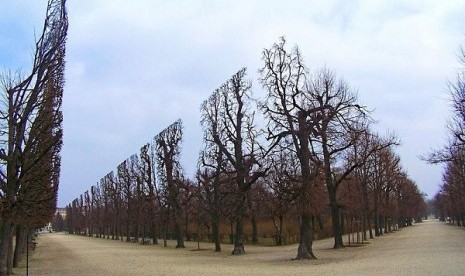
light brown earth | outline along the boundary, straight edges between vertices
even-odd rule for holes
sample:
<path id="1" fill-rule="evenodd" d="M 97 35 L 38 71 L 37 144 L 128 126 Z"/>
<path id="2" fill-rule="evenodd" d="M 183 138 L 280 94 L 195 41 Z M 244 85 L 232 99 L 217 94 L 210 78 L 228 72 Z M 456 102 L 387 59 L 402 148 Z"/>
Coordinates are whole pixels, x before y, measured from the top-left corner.
<path id="1" fill-rule="evenodd" d="M 359 247 L 349 247 L 339 250 L 332 250 L 332 239 L 314 242 L 314 251 L 319 260 L 303 261 L 291 261 L 296 254 L 296 245 L 278 247 L 246 246 L 246 255 L 231 257 L 232 245 L 222 245 L 223 253 L 213 253 L 211 244 L 200 243 L 201 250 L 197 251 L 197 244 L 186 242 L 186 249 L 174 249 L 174 242 L 170 243 L 168 249 L 161 246 L 144 246 L 131 243 L 63 234 L 64 233 L 39 234 L 37 249 L 31 254 L 29 262 L 29 275 L 207 275 L 414 275 L 465 275 L 465 229 L 430 220 L 372 240 L 366 245 Z M 16 275 L 25 275 L 24 263 L 22 268 L 14 270 Z"/>

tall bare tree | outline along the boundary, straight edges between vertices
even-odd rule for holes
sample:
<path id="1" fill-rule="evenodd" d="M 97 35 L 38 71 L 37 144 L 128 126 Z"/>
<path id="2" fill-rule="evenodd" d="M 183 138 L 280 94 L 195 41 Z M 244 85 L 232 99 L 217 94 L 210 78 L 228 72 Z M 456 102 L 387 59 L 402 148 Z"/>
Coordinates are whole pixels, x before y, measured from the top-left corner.
<path id="1" fill-rule="evenodd" d="M 182 194 L 182 189 L 185 189 L 183 181 L 182 170 L 179 159 L 180 155 L 182 136 L 182 123 L 180 119 L 161 132 L 155 137 L 156 145 L 157 171 L 160 185 L 164 191 L 164 194 L 169 207 L 172 211 L 174 222 L 174 228 L 177 241 L 176 248 L 183 248 L 184 244 L 182 206 L 181 198 Z"/>
<path id="2" fill-rule="evenodd" d="M 10 246 L 14 227 L 19 215 L 18 209 L 23 203 L 18 196 L 21 190 L 26 190 L 25 185 L 32 185 L 36 182 L 30 176 L 28 181 L 23 180 L 29 175 L 34 175 L 39 171 L 45 169 L 50 172 L 48 180 L 48 188 L 49 192 L 44 200 L 51 202 L 49 213 L 56 203 L 56 197 L 60 160 L 59 155 L 62 140 L 61 129 L 61 100 L 64 82 L 64 67 L 65 45 L 68 26 L 67 14 L 64 0 L 49 0 L 47 6 L 47 10 L 42 33 L 36 42 L 33 62 L 30 74 L 23 78 L 9 75 L 2 77 L 3 89 L 2 105 L 0 109 L 1 131 L 0 135 L 1 145 L 0 154 L 1 166 L 0 170 L 1 210 L 2 222 L 0 252 L 0 275 L 11 274 L 12 270 L 10 263 L 7 270 L 7 255 L 11 255 L 12 251 Z M 35 201 L 29 198 L 29 203 Z"/>
<path id="3" fill-rule="evenodd" d="M 141 166 L 140 168 L 142 176 L 144 193 L 147 195 L 145 201 L 147 209 L 147 218 L 149 222 L 149 227 L 150 235 L 152 239 L 152 244 L 158 244 L 157 235 L 156 215 L 157 211 L 156 187 L 155 178 L 154 164 L 153 160 L 151 156 L 152 150 L 152 145 L 148 143 L 140 149 L 140 156 Z"/>
<path id="4" fill-rule="evenodd" d="M 270 48 L 263 51 L 262 58 L 264 65 L 261 69 L 261 83 L 267 89 L 268 94 L 261 106 L 268 120 L 268 139 L 274 140 L 273 145 L 278 145 L 285 138 L 289 143 L 289 149 L 293 150 L 299 161 L 301 175 L 297 203 L 300 214 L 300 239 L 296 259 L 316 259 L 312 249 L 313 239 L 313 232 L 310 224 L 311 218 L 310 210 L 312 206 L 311 197 L 313 183 L 318 173 L 311 161 L 312 155 L 310 140 L 312 133 L 311 127 L 308 123 L 308 116 L 315 111 L 311 109 L 304 91 L 308 83 L 308 72 L 304 64 L 299 50 L 296 48 L 289 52 L 285 47 L 286 40 L 283 38 Z"/>
<path id="5" fill-rule="evenodd" d="M 302 186 L 307 192 L 301 194 L 312 193 L 309 189 L 317 174 L 321 173 L 326 187 L 330 203 L 333 230 L 335 242 L 333 248 L 339 248 L 343 247 L 342 235 L 343 231 L 341 222 L 340 207 L 337 196 L 337 190 L 344 179 L 356 168 L 361 165 L 364 160 L 359 160 L 349 165 L 341 165 L 344 156 L 363 136 L 367 129 L 370 120 L 367 110 L 357 103 L 357 95 L 344 81 L 337 78 L 333 72 L 326 69 L 321 70 L 311 77 L 303 62 L 300 52 L 297 48 L 289 52 L 285 48 L 285 41 L 283 37 L 279 42 L 263 52 L 264 66 L 261 70 L 261 82 L 268 91 L 268 96 L 262 107 L 269 120 L 268 134 L 270 139 L 274 140 L 276 145 L 283 137 L 290 137 L 291 144 L 301 164 Z M 311 252 L 311 241 L 302 240 L 297 259 L 314 258 Z M 303 198 L 302 210 L 309 210 L 310 198 Z M 301 216 L 302 221 L 309 221 L 308 215 L 303 212 Z M 302 229 L 308 232 L 307 226 Z"/>
<path id="6" fill-rule="evenodd" d="M 209 212 L 211 216 L 212 226 L 212 234 L 215 245 L 215 252 L 221 252 L 219 225 L 220 221 L 220 193 L 222 174 L 224 171 L 224 165 L 225 157 L 215 140 L 215 136 L 222 141 L 225 134 L 221 127 L 222 103 L 222 95 L 216 91 L 205 101 L 201 104 L 201 122 L 204 133 L 203 137 L 204 143 L 204 148 L 200 154 L 198 166 L 199 166 L 198 179 L 202 187 L 200 195 L 205 195 L 203 200 L 208 202 Z"/>
<path id="7" fill-rule="evenodd" d="M 337 197 L 337 191 L 341 183 L 356 167 L 360 166 L 360 163 L 355 163 L 350 166 L 337 166 L 338 161 L 344 153 L 354 146 L 366 130 L 368 117 L 366 111 L 357 102 L 357 96 L 343 80 L 338 80 L 333 72 L 325 69 L 319 72 L 308 85 L 308 89 L 306 90 L 311 112 L 308 117 L 309 124 L 311 125 L 312 133 L 310 140 L 312 151 L 312 158 L 315 164 L 322 168 L 325 182 L 330 202 L 334 238 L 335 240 L 333 248 L 339 248 L 343 247 L 343 242 L 342 237 L 343 231 L 341 223 L 340 206 Z M 334 175 L 337 167 L 340 172 Z"/>
<path id="8" fill-rule="evenodd" d="M 216 156 L 214 165 L 217 170 L 213 175 L 217 175 L 220 168 L 225 174 L 234 175 L 234 185 L 233 189 L 235 197 L 234 219 L 236 226 L 236 233 L 234 241 L 235 245 L 232 254 L 237 255 L 244 254 L 243 227 L 244 229 L 243 220 L 247 204 L 246 199 L 247 192 L 258 179 L 266 174 L 265 170 L 260 164 L 260 147 L 257 142 L 257 133 L 254 128 L 254 113 L 251 108 L 251 83 L 245 79 L 247 69 L 243 68 L 231 77 L 229 80 L 213 93 L 211 97 L 202 106 L 202 121 L 204 126 L 206 143 L 214 145 L 207 153 Z M 218 166 L 219 162 L 223 165 Z"/>

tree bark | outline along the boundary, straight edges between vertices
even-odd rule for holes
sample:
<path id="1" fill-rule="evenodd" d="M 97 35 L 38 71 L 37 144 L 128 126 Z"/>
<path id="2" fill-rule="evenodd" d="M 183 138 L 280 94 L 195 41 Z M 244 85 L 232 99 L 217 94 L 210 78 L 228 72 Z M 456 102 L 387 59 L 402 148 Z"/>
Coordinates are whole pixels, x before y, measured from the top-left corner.
<path id="1" fill-rule="evenodd" d="M 155 223 L 152 217 L 151 222 L 151 232 L 152 240 L 152 244 L 155 245 L 160 244 L 158 243 L 157 232 L 157 228 Z"/>
<path id="2" fill-rule="evenodd" d="M 244 208 L 245 200 L 245 195 L 242 195 L 240 199 L 239 199 L 242 203 L 238 204 L 236 210 L 236 215 L 235 219 L 236 227 L 236 233 L 234 241 L 234 248 L 232 254 L 233 255 L 240 255 L 245 254 L 243 239 L 243 217 L 245 212 Z"/>
<path id="3" fill-rule="evenodd" d="M 212 232 L 213 238 L 215 245 L 215 252 L 221 252 L 220 236 L 219 229 L 219 217 L 218 212 L 215 207 L 215 210 L 213 210 L 212 217 Z"/>
<path id="4" fill-rule="evenodd" d="M 14 254 L 13 263 L 13 267 L 18 267 L 18 265 L 24 252 L 25 245 L 27 236 L 27 230 L 22 226 L 17 226 L 16 233 L 16 241 Z"/>
<path id="5" fill-rule="evenodd" d="M 306 214 L 302 214 L 300 217 L 300 237 L 297 256 L 294 260 L 301 260 L 316 259 L 315 255 L 313 253 L 312 247 L 313 239 L 312 234 L 313 236 L 313 232 L 310 226 L 310 216 Z"/>
<path id="6" fill-rule="evenodd" d="M 329 159 L 327 160 L 327 167 L 325 172 L 326 184 L 329 197 L 331 214 L 332 220 L 332 224 L 334 239 L 334 244 L 333 249 L 338 249 L 344 247 L 343 242 L 343 237 L 342 239 L 343 232 L 340 215 L 340 209 L 337 202 L 337 190 L 335 185 L 332 180 L 331 171 L 329 167 Z"/>
<path id="7" fill-rule="evenodd" d="M 176 249 L 177 248 L 185 248 L 182 231 L 182 223 L 178 221 L 175 224 L 175 233 L 177 241 Z"/>
<path id="8" fill-rule="evenodd" d="M 7 275 L 13 275 L 13 264 L 14 254 L 13 239 L 13 235 L 10 235 L 7 242 L 8 242 L 8 246 L 7 263 Z"/>
<path id="9" fill-rule="evenodd" d="M 0 253 L 0 276 L 6 275 L 7 271 L 6 272 L 7 264 L 7 256 L 9 244 L 9 239 L 12 234 L 13 228 L 13 226 L 10 220 L 6 219 L 7 220 L 3 221 L 1 234 Z"/>
<path id="10" fill-rule="evenodd" d="M 256 219 L 255 215 L 253 215 L 251 220 L 252 226 L 252 244 L 258 244 L 258 232 Z"/>
<path id="11" fill-rule="evenodd" d="M 275 236 L 276 245 L 280 246 L 283 245 L 282 231 L 283 221 L 283 215 L 279 215 L 278 217 L 279 221 L 279 225 L 278 225 L 274 216 L 272 216 L 273 224 L 275 228 L 276 233 Z"/>

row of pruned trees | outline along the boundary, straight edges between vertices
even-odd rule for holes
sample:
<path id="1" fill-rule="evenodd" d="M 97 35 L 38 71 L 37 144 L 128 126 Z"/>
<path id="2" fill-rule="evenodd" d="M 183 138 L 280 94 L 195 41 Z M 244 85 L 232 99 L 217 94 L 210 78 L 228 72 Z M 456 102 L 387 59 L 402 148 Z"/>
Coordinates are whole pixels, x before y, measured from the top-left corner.
<path id="1" fill-rule="evenodd" d="M 440 191 L 434 196 L 433 201 L 437 216 L 442 220 L 448 218 L 451 222 L 465 227 L 465 48 L 461 47 L 459 54 L 459 61 L 461 65 L 458 70 L 457 75 L 455 80 L 450 82 L 448 87 L 451 100 L 452 115 L 448 125 L 448 132 L 449 140 L 445 147 L 432 153 L 425 159 L 430 163 L 436 164 L 440 163 L 444 164 L 443 181 Z"/>
<path id="2" fill-rule="evenodd" d="M 182 131 L 180 120 L 156 136 L 152 143 L 143 147 L 139 155 L 135 155 L 118 166 L 117 174 L 111 173 L 102 179 L 99 184 L 68 205 L 68 225 L 69 231 L 130 240 L 149 235 L 156 244 L 158 237 L 168 238 L 170 232 L 177 241 L 177 247 L 183 247 L 183 238 L 189 238 L 189 225 L 207 226 L 216 251 L 221 251 L 222 227 L 229 222 L 233 254 L 245 254 L 245 221 L 251 221 L 252 243 L 258 242 L 258 225 L 265 220 L 272 221 L 276 243 L 283 244 L 283 228 L 294 227 L 300 239 L 296 259 L 314 258 L 312 243 L 317 230 L 314 223 L 330 225 L 335 239 L 334 248 L 344 247 L 342 235 L 351 231 L 363 232 L 365 240 L 374 228 L 376 236 L 412 222 L 412 218 L 422 216 L 424 207 L 422 194 L 400 166 L 400 160 L 392 149 L 397 143 L 394 137 L 381 137 L 370 130 L 371 119 L 368 111 L 357 102 L 357 95 L 344 80 L 337 78 L 334 72 L 324 69 L 312 75 L 307 69 L 297 48 L 288 51 L 284 38 L 262 53 L 263 66 L 260 71 L 260 82 L 268 95 L 260 101 L 253 98 L 251 81 L 247 79 L 246 68 L 241 69 L 210 95 L 201 105 L 201 123 L 203 130 L 203 145 L 199 158 L 195 179 L 188 179 L 183 176 L 179 160 Z M 349 227 L 344 224 L 359 220 L 360 228 Z M 288 223 L 293 217 L 299 223 Z M 329 222 L 324 221 L 329 213 Z"/>
<path id="3" fill-rule="evenodd" d="M 174 229 L 174 236 L 177 240 L 177 247 L 184 247 L 183 240 L 183 224 L 186 214 L 186 205 L 192 192 L 192 184 L 183 177 L 179 160 L 182 135 L 182 122 L 178 120 L 154 137 L 153 141 L 141 147 L 139 154 L 134 154 L 117 166 L 116 172 L 111 172 L 102 178 L 98 184 L 92 187 L 70 203 L 66 208 L 67 216 L 67 226 L 70 233 L 118 239 L 129 241 L 138 241 L 142 237 L 142 243 L 146 243 L 145 237 L 150 237 L 153 243 L 157 245 L 159 236 L 163 236 L 165 247 L 171 225 Z"/>
<path id="4" fill-rule="evenodd" d="M 0 76 L 2 92 L 0 111 L 0 253 L 0 275 L 9 275 L 13 273 L 12 268 L 17 266 L 22 256 L 26 251 L 27 242 L 30 238 L 34 230 L 43 226 L 52 219 L 55 212 L 60 169 L 60 154 L 62 143 L 62 114 L 61 110 L 64 81 L 64 69 L 65 47 L 68 25 L 65 1 L 49 0 L 46 15 L 42 32 L 36 41 L 33 56 L 33 62 L 29 73 L 25 75 L 18 73 L 5 73 Z"/>

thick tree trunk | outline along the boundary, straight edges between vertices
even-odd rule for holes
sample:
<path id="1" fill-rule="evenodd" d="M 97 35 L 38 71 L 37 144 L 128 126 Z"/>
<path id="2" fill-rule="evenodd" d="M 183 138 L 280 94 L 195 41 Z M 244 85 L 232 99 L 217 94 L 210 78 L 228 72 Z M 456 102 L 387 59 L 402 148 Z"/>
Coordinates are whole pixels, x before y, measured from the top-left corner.
<path id="1" fill-rule="evenodd" d="M 157 233 L 157 229 L 155 224 L 152 219 L 151 222 L 151 232 L 152 240 L 152 244 L 155 245 L 159 244 L 158 242 Z"/>
<path id="2" fill-rule="evenodd" d="M 310 226 L 310 216 L 306 214 L 302 214 L 300 217 L 300 237 L 297 255 L 295 259 L 293 260 L 301 260 L 316 259 L 315 254 L 314 256 L 312 248 L 313 238 L 313 234 L 312 230 Z"/>
<path id="3" fill-rule="evenodd" d="M 26 242 L 27 235 L 27 231 L 24 227 L 20 226 L 18 226 L 16 230 L 16 241 L 14 255 L 13 263 L 13 267 L 18 267 L 18 265 L 24 252 L 24 250 Z"/>
<path id="4" fill-rule="evenodd" d="M 182 231 L 182 223 L 179 221 L 177 221 L 175 225 L 175 233 L 177 242 L 176 247 L 177 248 L 185 248 Z"/>
<path id="5" fill-rule="evenodd" d="M 13 227 L 12 223 L 8 220 L 4 220 L 2 225 L 0 249 L 0 276 L 7 275 L 7 257 L 9 246 L 9 242 L 10 238 L 12 235 Z"/>
<path id="6" fill-rule="evenodd" d="M 331 212 L 333 230 L 334 238 L 334 244 L 333 249 L 337 249 L 342 248 L 344 247 L 343 242 L 342 235 L 343 237 L 343 232 L 340 215 L 340 211 L 339 207 L 337 203 L 336 194 L 336 189 L 333 187 L 328 187 L 328 191 L 329 195 Z"/>
<path id="7" fill-rule="evenodd" d="M 213 240 L 215 244 L 215 252 L 221 252 L 220 236 L 219 229 L 219 218 L 217 210 L 214 210 L 212 216 L 212 232 Z"/>
<path id="8" fill-rule="evenodd" d="M 233 255 L 240 255 L 245 254 L 243 239 L 243 221 L 244 207 L 243 205 L 239 205 L 237 209 L 236 220 L 235 218 L 236 228 L 236 233 L 234 241 L 234 248 L 232 254 Z M 243 202 L 245 201 L 244 199 Z"/>
<path id="9" fill-rule="evenodd" d="M 14 252 L 13 239 L 13 235 L 10 235 L 8 239 L 8 245 L 7 264 L 7 275 L 13 275 L 13 264 Z"/>
<path id="10" fill-rule="evenodd" d="M 376 208 L 375 209 L 374 216 L 375 232 L 375 236 L 377 237 L 381 235 L 380 230 L 379 232 L 380 226 L 380 221 L 378 212 Z"/>

